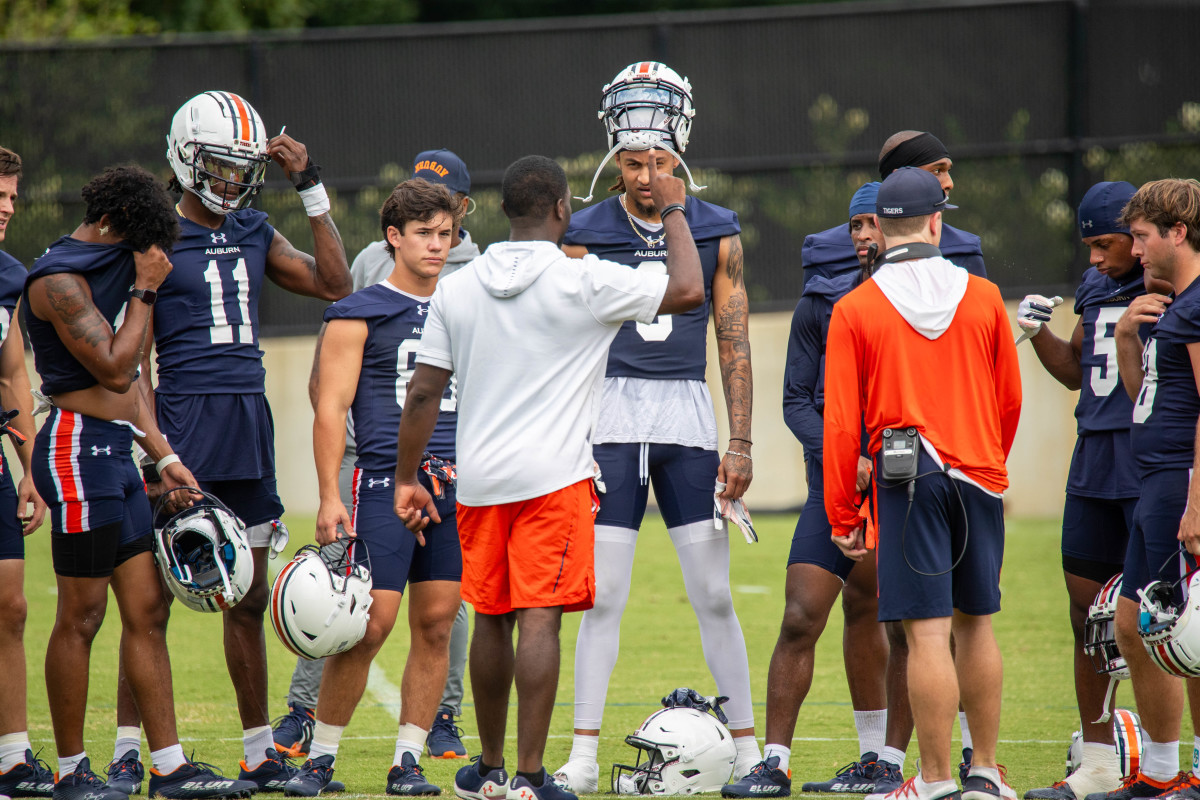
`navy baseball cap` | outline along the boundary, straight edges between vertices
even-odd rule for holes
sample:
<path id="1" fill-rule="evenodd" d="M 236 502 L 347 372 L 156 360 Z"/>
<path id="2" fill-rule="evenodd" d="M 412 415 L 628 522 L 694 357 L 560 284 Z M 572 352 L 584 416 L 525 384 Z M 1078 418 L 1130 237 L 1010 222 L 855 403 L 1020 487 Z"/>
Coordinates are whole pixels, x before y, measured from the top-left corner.
<path id="1" fill-rule="evenodd" d="M 929 172 L 915 167 L 904 167 L 892 172 L 880 185 L 876 201 L 876 212 L 879 217 L 898 218 L 924 216 L 958 207 L 948 203 L 948 198 L 936 176 Z"/>
<path id="2" fill-rule="evenodd" d="M 1117 233 L 1130 234 L 1129 228 L 1119 223 L 1119 219 L 1125 206 L 1136 192 L 1136 188 L 1130 183 L 1124 181 L 1114 182 L 1099 182 L 1087 191 L 1081 201 L 1078 211 L 1078 225 L 1081 238 Z"/>
<path id="3" fill-rule="evenodd" d="M 424 151 L 419 153 L 413 161 L 413 178 L 422 178 L 431 182 L 443 184 L 452 192 L 469 195 L 471 186 L 470 176 L 465 164 L 456 154 L 446 149 Z"/>

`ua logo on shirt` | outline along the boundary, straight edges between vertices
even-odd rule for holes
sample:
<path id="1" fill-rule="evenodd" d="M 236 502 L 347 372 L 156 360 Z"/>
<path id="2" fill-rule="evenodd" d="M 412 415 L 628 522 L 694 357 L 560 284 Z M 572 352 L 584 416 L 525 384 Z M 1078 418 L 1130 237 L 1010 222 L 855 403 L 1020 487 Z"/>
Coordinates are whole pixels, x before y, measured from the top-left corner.
<path id="1" fill-rule="evenodd" d="M 211 239 L 213 244 L 224 244 L 228 241 L 225 233 L 219 233 L 215 232 L 210 234 Z"/>
<path id="2" fill-rule="evenodd" d="M 92 456 L 106 455 L 111 455 L 111 445 L 102 448 L 98 446 L 91 446 Z"/>

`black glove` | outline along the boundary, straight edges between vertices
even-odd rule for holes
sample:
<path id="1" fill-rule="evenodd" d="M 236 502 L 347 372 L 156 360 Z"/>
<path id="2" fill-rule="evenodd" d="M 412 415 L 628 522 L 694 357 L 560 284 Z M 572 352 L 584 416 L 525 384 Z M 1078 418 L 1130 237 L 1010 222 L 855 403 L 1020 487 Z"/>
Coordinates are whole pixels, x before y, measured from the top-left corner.
<path id="1" fill-rule="evenodd" d="M 662 699 L 662 705 L 666 708 L 686 707 L 705 713 L 712 712 L 722 724 L 728 725 L 728 719 L 724 712 L 720 709 L 720 705 L 728 701 L 728 696 L 704 696 L 692 689 L 681 686 Z"/>

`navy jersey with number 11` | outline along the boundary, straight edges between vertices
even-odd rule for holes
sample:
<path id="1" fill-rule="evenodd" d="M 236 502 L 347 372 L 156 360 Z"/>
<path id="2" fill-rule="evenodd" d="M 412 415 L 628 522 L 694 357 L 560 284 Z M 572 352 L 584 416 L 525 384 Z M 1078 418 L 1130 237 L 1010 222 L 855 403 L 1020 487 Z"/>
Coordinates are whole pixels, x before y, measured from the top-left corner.
<path id="1" fill-rule="evenodd" d="M 429 298 L 417 298 L 401 291 L 386 280 L 354 293 L 330 306 L 323 315 L 326 322 L 341 319 L 363 319 L 368 327 L 359 379 L 351 409 L 357 448 L 356 467 L 367 472 L 395 470 L 397 460 L 397 436 L 408 384 L 415 368 L 415 359 L 429 308 Z M 456 407 L 455 380 L 451 378 L 441 402 L 437 424 L 426 449 L 431 453 L 450 460 L 455 459 Z"/>

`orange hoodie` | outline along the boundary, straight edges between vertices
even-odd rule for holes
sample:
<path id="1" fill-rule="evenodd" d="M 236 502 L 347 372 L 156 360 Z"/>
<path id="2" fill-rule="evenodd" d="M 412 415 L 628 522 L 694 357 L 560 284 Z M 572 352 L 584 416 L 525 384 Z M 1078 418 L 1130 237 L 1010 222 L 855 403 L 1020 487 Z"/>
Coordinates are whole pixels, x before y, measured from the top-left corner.
<path id="1" fill-rule="evenodd" d="M 945 461 L 988 490 L 1000 493 L 1009 485 L 1005 462 L 1015 435 L 1021 407 L 1021 388 L 1016 349 L 997 285 L 973 275 L 947 329 L 933 340 L 913 329 L 872 278 L 834 305 L 826 353 L 824 436 L 825 507 L 835 535 L 847 535 L 864 523 L 855 484 L 862 422 L 870 435 L 869 451 L 872 456 L 879 451 L 882 429 L 914 425 Z M 875 532 L 868 527 L 866 547 L 875 547 Z"/>

